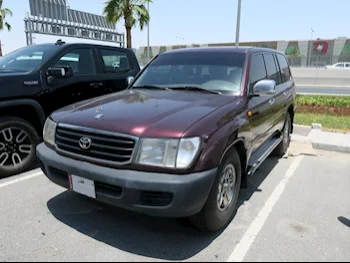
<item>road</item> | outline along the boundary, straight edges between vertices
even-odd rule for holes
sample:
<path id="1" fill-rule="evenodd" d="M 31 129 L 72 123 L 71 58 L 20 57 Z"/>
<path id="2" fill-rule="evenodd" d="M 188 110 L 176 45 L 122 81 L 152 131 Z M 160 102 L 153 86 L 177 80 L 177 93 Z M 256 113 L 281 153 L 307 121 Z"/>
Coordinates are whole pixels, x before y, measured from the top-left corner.
<path id="1" fill-rule="evenodd" d="M 350 168 L 349 155 L 319 151 L 317 156 L 303 156 L 280 159 L 269 158 L 249 181 L 249 188 L 242 191 L 237 215 L 230 225 L 221 233 L 211 234 L 203 234 L 194 229 L 184 220 L 162 219 L 148 217 L 128 212 L 101 204 L 65 190 L 48 181 L 39 170 L 0 181 L 0 261 L 145 261 L 149 262 L 170 261 L 334 261 L 347 261 L 350 257 L 350 191 Z"/>
<path id="2" fill-rule="evenodd" d="M 341 95 L 345 95 L 350 96 L 350 86 L 349 88 L 341 87 L 315 87 L 310 86 L 306 87 L 299 85 L 296 89 L 298 93 L 313 94 L 322 94 Z"/>

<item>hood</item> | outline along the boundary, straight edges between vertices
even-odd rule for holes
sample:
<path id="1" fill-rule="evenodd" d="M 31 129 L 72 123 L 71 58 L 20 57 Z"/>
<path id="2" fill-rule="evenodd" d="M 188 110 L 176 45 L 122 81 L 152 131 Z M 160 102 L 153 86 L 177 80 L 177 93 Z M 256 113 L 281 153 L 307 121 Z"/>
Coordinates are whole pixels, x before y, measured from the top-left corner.
<path id="1" fill-rule="evenodd" d="M 32 96 L 43 90 L 41 87 L 40 74 L 30 74 L 27 72 L 18 72 L 4 71 L 0 71 L 0 99 L 8 99 L 12 97 L 25 96 Z"/>
<path id="2" fill-rule="evenodd" d="M 236 97 L 188 91 L 143 90 L 128 90 L 72 105 L 55 112 L 52 116 L 53 121 L 74 125 L 134 135 L 144 137 L 170 137 L 179 138 L 189 128 L 194 124 L 214 111 L 229 103 L 234 103 Z M 102 118 L 95 118 L 99 114 L 103 114 Z"/>

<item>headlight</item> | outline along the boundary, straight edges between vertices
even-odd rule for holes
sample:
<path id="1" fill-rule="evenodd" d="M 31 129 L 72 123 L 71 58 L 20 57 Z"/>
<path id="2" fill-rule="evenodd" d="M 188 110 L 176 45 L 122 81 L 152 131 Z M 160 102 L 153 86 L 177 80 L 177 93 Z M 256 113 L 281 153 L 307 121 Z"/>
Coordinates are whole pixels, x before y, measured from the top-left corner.
<path id="1" fill-rule="evenodd" d="M 197 154 L 199 149 L 200 143 L 200 138 L 196 137 L 197 138 L 175 139 L 142 139 L 140 148 L 137 155 L 136 160 L 137 163 L 142 164 L 153 166 L 173 168 L 186 168 L 190 166 Z"/>
<path id="2" fill-rule="evenodd" d="M 55 136 L 57 124 L 48 118 L 47 119 L 44 126 L 43 135 L 44 142 L 52 146 L 55 146 Z"/>

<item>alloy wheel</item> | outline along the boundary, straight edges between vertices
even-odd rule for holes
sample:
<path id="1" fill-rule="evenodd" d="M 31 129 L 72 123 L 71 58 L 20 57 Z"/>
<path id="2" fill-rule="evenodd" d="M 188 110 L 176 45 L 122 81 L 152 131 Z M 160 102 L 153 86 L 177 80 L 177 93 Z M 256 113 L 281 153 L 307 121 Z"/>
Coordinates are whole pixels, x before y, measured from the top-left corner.
<path id="1" fill-rule="evenodd" d="M 29 137 L 28 133 L 23 130 L 19 128 L 9 127 L 11 128 L 6 128 L 0 131 L 0 167 L 7 168 L 16 168 L 22 165 L 23 162 L 29 157 L 33 150 L 33 147 Z"/>

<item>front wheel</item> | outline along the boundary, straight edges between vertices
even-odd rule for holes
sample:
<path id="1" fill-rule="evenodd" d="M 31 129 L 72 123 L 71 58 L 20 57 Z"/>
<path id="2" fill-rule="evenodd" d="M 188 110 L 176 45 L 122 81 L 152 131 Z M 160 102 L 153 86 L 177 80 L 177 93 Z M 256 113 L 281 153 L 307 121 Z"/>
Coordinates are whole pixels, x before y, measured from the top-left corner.
<path id="1" fill-rule="evenodd" d="M 14 117 L 2 117 L 0 120 L 0 178 L 18 174 L 25 171 L 29 169 L 36 159 L 35 148 L 39 141 L 39 137 L 36 131 L 33 126 L 26 121 L 20 118 Z"/>
<path id="2" fill-rule="evenodd" d="M 241 186 L 241 178 L 242 172 L 240 158 L 236 149 L 234 147 L 226 156 L 219 169 L 207 201 L 200 213 L 190 218 L 192 223 L 192 224 L 201 230 L 207 232 L 212 232 L 220 230 L 230 223 L 236 212 L 238 199 Z"/>

